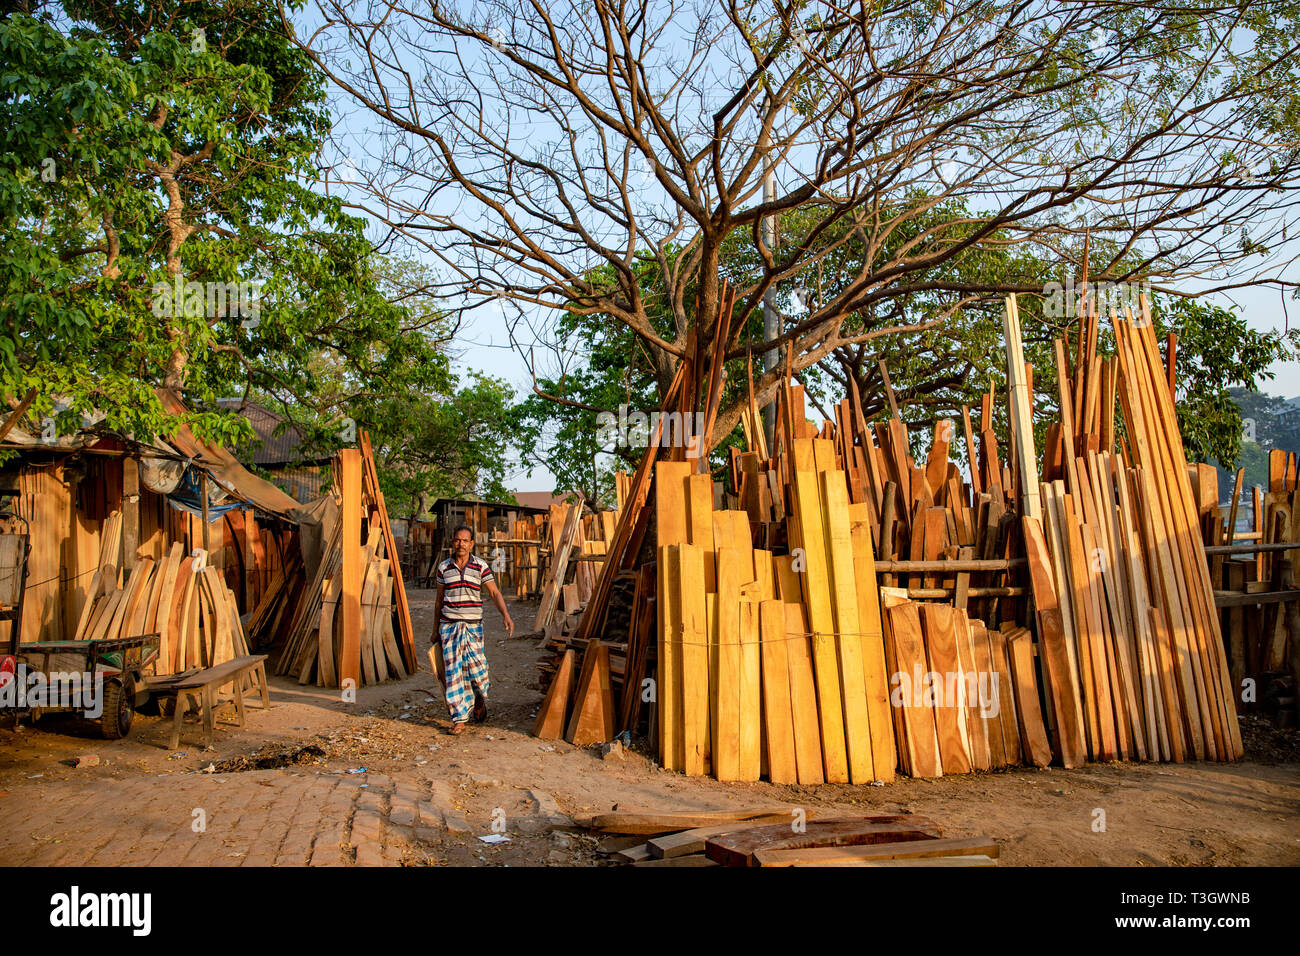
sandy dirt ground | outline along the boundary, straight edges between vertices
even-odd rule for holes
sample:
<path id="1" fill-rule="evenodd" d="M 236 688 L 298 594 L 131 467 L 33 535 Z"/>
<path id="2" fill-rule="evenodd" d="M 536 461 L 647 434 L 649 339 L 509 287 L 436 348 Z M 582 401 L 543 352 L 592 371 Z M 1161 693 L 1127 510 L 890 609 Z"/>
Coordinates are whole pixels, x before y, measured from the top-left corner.
<path id="1" fill-rule="evenodd" d="M 949 836 L 989 835 L 1000 843 L 1003 865 L 1300 865 L 1300 764 L 1289 741 L 1270 736 L 1239 764 L 1108 764 L 1073 770 L 1018 769 L 921 781 L 904 778 L 879 787 L 729 784 L 662 771 L 634 745 L 631 751 L 602 758 L 600 747 L 582 748 L 528 736 L 538 704 L 536 640 L 507 640 L 495 609 L 486 609 L 485 631 L 492 681 L 490 719 L 455 738 L 445 734 L 446 712 L 435 675 L 425 670 L 401 682 L 362 688 L 355 703 L 343 703 L 337 690 L 301 686 L 284 678 L 272 678 L 270 711 L 249 707 L 245 730 L 220 724 L 210 751 L 187 731 L 177 752 L 167 750 L 170 721 L 140 715 L 128 740 L 106 741 L 82 734 L 65 719 L 50 717 L 18 730 L 0 729 L 0 817 L 68 794 L 101 791 L 106 802 L 127 791 L 120 782 L 152 780 L 157 788 L 208 785 L 242 772 L 323 775 L 365 772 L 420 787 L 445 785 L 469 832 L 445 832 L 405 851 L 404 863 L 487 865 L 599 865 L 635 839 L 599 837 L 538 823 L 539 806 L 572 815 L 623 807 L 700 808 L 784 805 L 806 809 L 925 814 Z M 432 623 L 433 591 L 415 590 L 410 598 L 423 667 Z M 476 838 L 492 832 L 494 821 L 505 820 L 510 842 L 488 847 Z M 511 607 L 520 632 L 530 628 L 536 605 Z M 77 757 L 98 756 L 98 765 L 76 769 Z M 81 863 L 74 852 L 59 862 Z"/>

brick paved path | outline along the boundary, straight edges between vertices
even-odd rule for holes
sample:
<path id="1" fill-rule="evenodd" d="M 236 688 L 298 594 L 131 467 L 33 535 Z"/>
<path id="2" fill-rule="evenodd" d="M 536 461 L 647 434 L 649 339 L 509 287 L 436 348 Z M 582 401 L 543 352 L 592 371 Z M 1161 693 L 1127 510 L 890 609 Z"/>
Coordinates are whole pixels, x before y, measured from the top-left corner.
<path id="1" fill-rule="evenodd" d="M 396 781 L 382 774 L 348 775 L 297 772 L 283 769 L 208 775 L 169 776 L 162 787 L 160 778 L 49 784 L 18 799 L 12 792 L 0 803 L 0 865 L 178 865 L 195 866 L 276 865 L 400 865 L 406 856 L 428 850 L 448 830 L 465 833 L 470 827 L 454 809 L 445 783 Z"/>

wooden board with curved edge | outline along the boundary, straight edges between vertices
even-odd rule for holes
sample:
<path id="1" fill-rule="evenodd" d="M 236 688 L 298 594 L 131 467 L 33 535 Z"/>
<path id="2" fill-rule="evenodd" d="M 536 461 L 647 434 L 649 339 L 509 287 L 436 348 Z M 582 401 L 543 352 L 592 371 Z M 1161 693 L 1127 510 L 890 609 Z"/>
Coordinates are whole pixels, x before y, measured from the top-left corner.
<path id="1" fill-rule="evenodd" d="M 338 611 L 337 579 L 329 576 L 322 584 L 321 614 L 318 632 L 318 671 L 325 686 L 330 687 L 337 686 L 338 680 L 334 660 L 335 619 Z"/>
<path id="2" fill-rule="evenodd" d="M 924 692 L 924 677 L 929 668 L 927 659 L 919 606 L 911 601 L 890 605 L 887 601 L 885 613 L 888 618 L 899 684 L 893 693 L 901 703 L 900 711 L 904 730 L 902 742 L 907 748 L 907 761 L 912 777 L 932 778 L 944 774 L 932 699 Z"/>

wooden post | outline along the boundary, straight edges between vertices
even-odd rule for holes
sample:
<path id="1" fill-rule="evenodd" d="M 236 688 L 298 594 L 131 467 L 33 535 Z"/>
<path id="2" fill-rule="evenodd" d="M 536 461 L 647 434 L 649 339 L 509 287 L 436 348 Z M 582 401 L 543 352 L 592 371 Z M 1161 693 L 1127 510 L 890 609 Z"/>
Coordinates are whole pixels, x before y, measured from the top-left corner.
<path id="1" fill-rule="evenodd" d="M 342 625 L 341 658 L 337 663 L 340 684 L 349 679 L 353 680 L 353 690 L 360 686 L 361 670 L 361 591 L 362 587 L 361 522 L 361 453 L 353 447 L 339 451 L 340 471 L 339 489 L 342 499 L 341 515 L 342 561 Z"/>

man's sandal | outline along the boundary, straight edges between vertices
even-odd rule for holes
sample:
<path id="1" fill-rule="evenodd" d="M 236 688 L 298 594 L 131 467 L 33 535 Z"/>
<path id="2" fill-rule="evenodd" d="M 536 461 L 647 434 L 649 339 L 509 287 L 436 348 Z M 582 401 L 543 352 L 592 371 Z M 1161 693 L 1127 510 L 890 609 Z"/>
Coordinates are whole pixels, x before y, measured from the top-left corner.
<path id="1" fill-rule="evenodd" d="M 453 722 L 447 732 L 450 735 L 456 736 L 461 734 L 464 728 L 464 723 Z"/>
<path id="2" fill-rule="evenodd" d="M 487 700 L 481 697 L 476 697 L 476 702 L 472 714 L 472 720 L 476 723 L 482 723 L 488 718 Z"/>

